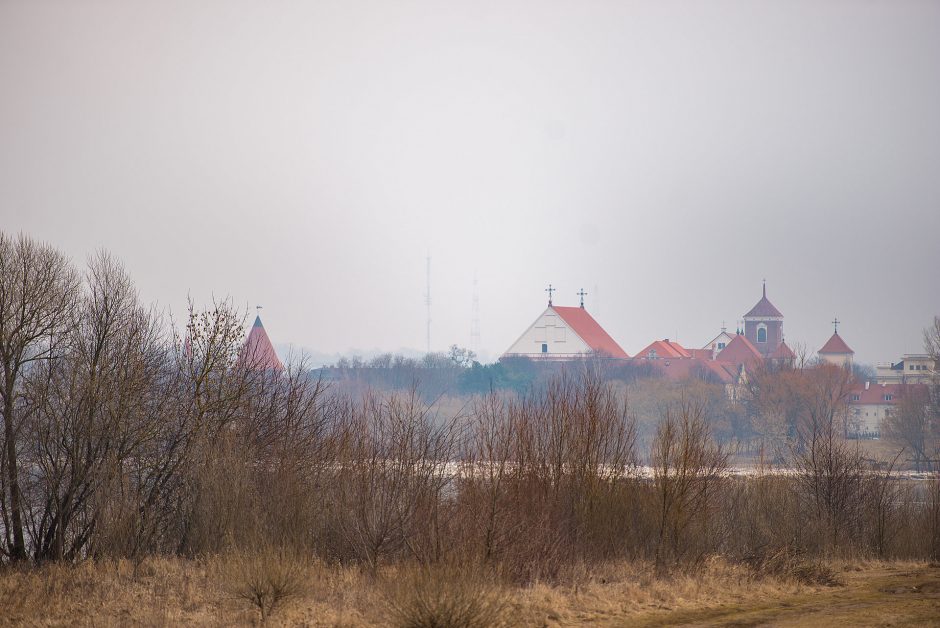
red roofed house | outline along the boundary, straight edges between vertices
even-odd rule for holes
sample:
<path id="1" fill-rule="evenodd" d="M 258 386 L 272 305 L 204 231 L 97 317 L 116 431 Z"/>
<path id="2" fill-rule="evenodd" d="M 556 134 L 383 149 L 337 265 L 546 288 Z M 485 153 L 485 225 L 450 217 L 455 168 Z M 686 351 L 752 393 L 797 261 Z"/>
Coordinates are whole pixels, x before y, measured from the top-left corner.
<path id="1" fill-rule="evenodd" d="M 925 406 L 929 403 L 929 387 L 924 384 L 876 384 L 866 382 L 856 386 L 850 391 L 848 400 L 849 414 L 846 428 L 847 436 L 859 438 L 874 438 L 880 436 L 884 420 L 898 410 L 898 406 L 906 395 L 916 395 L 915 399 L 922 400 Z"/>
<path id="2" fill-rule="evenodd" d="M 239 353 L 237 362 L 239 366 L 245 367 L 251 370 L 266 371 L 282 371 L 284 367 L 277 355 L 260 319 L 257 315 L 254 323 L 248 336 Z"/>
<path id="3" fill-rule="evenodd" d="M 763 361 L 764 357 L 758 349 L 749 341 L 745 335 L 738 334 L 734 336 L 730 343 L 722 350 L 718 353 L 716 360 L 722 362 L 753 369 L 760 365 Z"/>
<path id="4" fill-rule="evenodd" d="M 555 306 L 549 301 L 548 307 L 509 349 L 501 357 L 520 356 L 543 359 L 571 359 L 580 358 L 586 355 L 598 355 L 627 360 L 629 356 L 583 307 L 569 307 Z"/>
<path id="5" fill-rule="evenodd" d="M 717 336 L 702 349 L 707 350 L 711 353 L 711 359 L 715 359 L 718 353 L 726 347 L 729 342 L 733 339 L 733 335 L 729 334 L 725 326 L 723 324 L 720 334 Z"/>
<path id="6" fill-rule="evenodd" d="M 673 342 L 668 339 L 655 341 L 640 351 L 635 354 L 637 358 L 652 359 L 679 358 L 691 358 L 692 354 L 686 349 L 676 342 Z"/>
<path id="7" fill-rule="evenodd" d="M 792 366 L 796 359 L 796 355 L 783 340 L 776 350 L 768 356 L 771 361 L 779 366 L 782 365 Z"/>

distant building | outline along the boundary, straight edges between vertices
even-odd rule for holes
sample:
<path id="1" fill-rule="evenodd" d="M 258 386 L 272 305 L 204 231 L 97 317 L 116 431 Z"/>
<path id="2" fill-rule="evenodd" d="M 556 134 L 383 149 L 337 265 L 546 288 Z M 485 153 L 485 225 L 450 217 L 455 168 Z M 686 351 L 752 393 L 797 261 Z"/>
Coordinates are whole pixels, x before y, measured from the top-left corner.
<path id="1" fill-rule="evenodd" d="M 841 337 L 838 332 L 838 320 L 834 320 L 835 330 L 833 334 L 818 352 L 820 360 L 827 363 L 848 368 L 852 366 L 854 356 L 854 352 Z"/>
<path id="2" fill-rule="evenodd" d="M 636 353 L 636 358 L 650 359 L 651 360 L 661 359 L 692 358 L 692 353 L 680 345 L 676 342 L 671 341 L 667 339 L 655 341 L 640 351 Z"/>
<path id="3" fill-rule="evenodd" d="M 899 362 L 894 363 L 880 364 L 876 365 L 876 380 L 878 384 L 913 383 L 927 384 L 933 381 L 937 374 L 937 365 L 931 356 L 924 354 L 905 354 Z"/>
<path id="4" fill-rule="evenodd" d="M 768 357 L 775 352 L 783 341 L 783 314 L 767 299 L 766 281 L 763 285 L 763 292 L 762 297 L 757 303 L 744 317 L 744 336 L 759 352 L 763 357 Z"/>
<path id="5" fill-rule="evenodd" d="M 852 388 L 847 399 L 848 413 L 846 432 L 847 436 L 855 438 L 880 438 L 885 420 L 890 418 L 897 411 L 899 405 L 906 395 L 914 395 L 926 404 L 929 398 L 929 392 L 925 384 L 875 384 L 865 382 Z"/>
<path id="6" fill-rule="evenodd" d="M 720 351 L 724 349 L 729 344 L 733 338 L 733 335 L 727 332 L 726 327 L 722 326 L 721 331 L 718 336 L 717 336 L 704 346 L 702 349 L 711 352 L 711 359 L 715 359 Z"/>
<path id="7" fill-rule="evenodd" d="M 722 351 L 718 353 L 716 360 L 722 362 L 744 367 L 750 369 L 756 369 L 764 361 L 764 357 L 756 346 L 747 339 L 747 336 L 738 334 L 732 340 Z"/>
<path id="8" fill-rule="evenodd" d="M 793 365 L 797 358 L 796 354 L 789 348 L 784 339 L 775 351 L 768 356 L 771 363 L 779 367 L 784 366 L 789 367 Z"/>
<path id="9" fill-rule="evenodd" d="M 587 355 L 598 355 L 627 360 L 628 355 L 619 345 L 597 322 L 584 307 L 572 307 L 554 306 L 550 300 L 548 306 L 513 345 L 501 357 L 517 357 L 521 356 L 536 359 L 546 359 L 561 360 L 582 358 Z"/>

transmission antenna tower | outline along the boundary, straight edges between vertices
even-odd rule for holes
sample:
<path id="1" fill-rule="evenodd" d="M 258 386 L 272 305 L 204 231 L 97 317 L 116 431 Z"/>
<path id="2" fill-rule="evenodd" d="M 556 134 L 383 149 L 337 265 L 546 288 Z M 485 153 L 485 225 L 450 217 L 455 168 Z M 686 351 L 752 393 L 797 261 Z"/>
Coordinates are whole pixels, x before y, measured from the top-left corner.
<path id="1" fill-rule="evenodd" d="M 429 253 L 426 259 L 426 291 L 425 295 L 426 315 L 426 329 L 427 353 L 431 354 L 431 270 L 431 258 Z"/>
<path id="2" fill-rule="evenodd" d="M 470 350 L 478 355 L 480 347 L 480 332 L 479 309 L 478 281 L 475 273 L 473 283 L 472 305 L 471 320 L 470 343 Z"/>

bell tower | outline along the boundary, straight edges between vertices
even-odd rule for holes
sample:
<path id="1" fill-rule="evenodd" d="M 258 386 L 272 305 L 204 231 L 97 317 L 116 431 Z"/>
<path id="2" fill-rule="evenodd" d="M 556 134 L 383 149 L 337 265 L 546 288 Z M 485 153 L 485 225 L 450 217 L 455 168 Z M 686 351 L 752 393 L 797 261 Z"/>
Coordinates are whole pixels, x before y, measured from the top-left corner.
<path id="1" fill-rule="evenodd" d="M 767 299 L 766 284 L 764 279 L 762 297 L 758 302 L 744 317 L 744 337 L 749 341 L 766 357 L 775 352 L 783 340 L 783 314 Z"/>

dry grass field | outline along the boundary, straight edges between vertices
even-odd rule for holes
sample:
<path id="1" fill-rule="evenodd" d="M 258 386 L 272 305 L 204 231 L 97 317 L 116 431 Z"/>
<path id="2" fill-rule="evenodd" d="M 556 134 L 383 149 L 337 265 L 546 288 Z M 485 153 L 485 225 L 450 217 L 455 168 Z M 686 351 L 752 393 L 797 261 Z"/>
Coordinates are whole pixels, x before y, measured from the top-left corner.
<path id="1" fill-rule="evenodd" d="M 296 567 L 296 588 L 268 618 L 267 625 L 284 626 L 570 626 L 763 625 L 786 626 L 923 626 L 940 624 L 940 566 L 921 563 L 860 563 L 840 565 L 835 572 L 835 584 L 811 585 L 758 575 L 748 569 L 714 560 L 695 573 L 657 578 L 649 565 L 619 563 L 584 573 L 571 572 L 562 584 L 510 587 L 464 572 L 438 570 L 431 574 L 387 570 L 375 579 L 356 570 L 309 564 Z M 238 595 L 239 588 L 251 578 L 229 560 L 190 561 L 175 559 L 151 559 L 138 566 L 123 561 L 99 563 L 85 562 L 73 567 L 54 565 L 20 571 L 8 569 L 0 574 L 1 624 L 7 625 L 56 626 L 87 626 L 260 625 L 259 609 Z"/>

